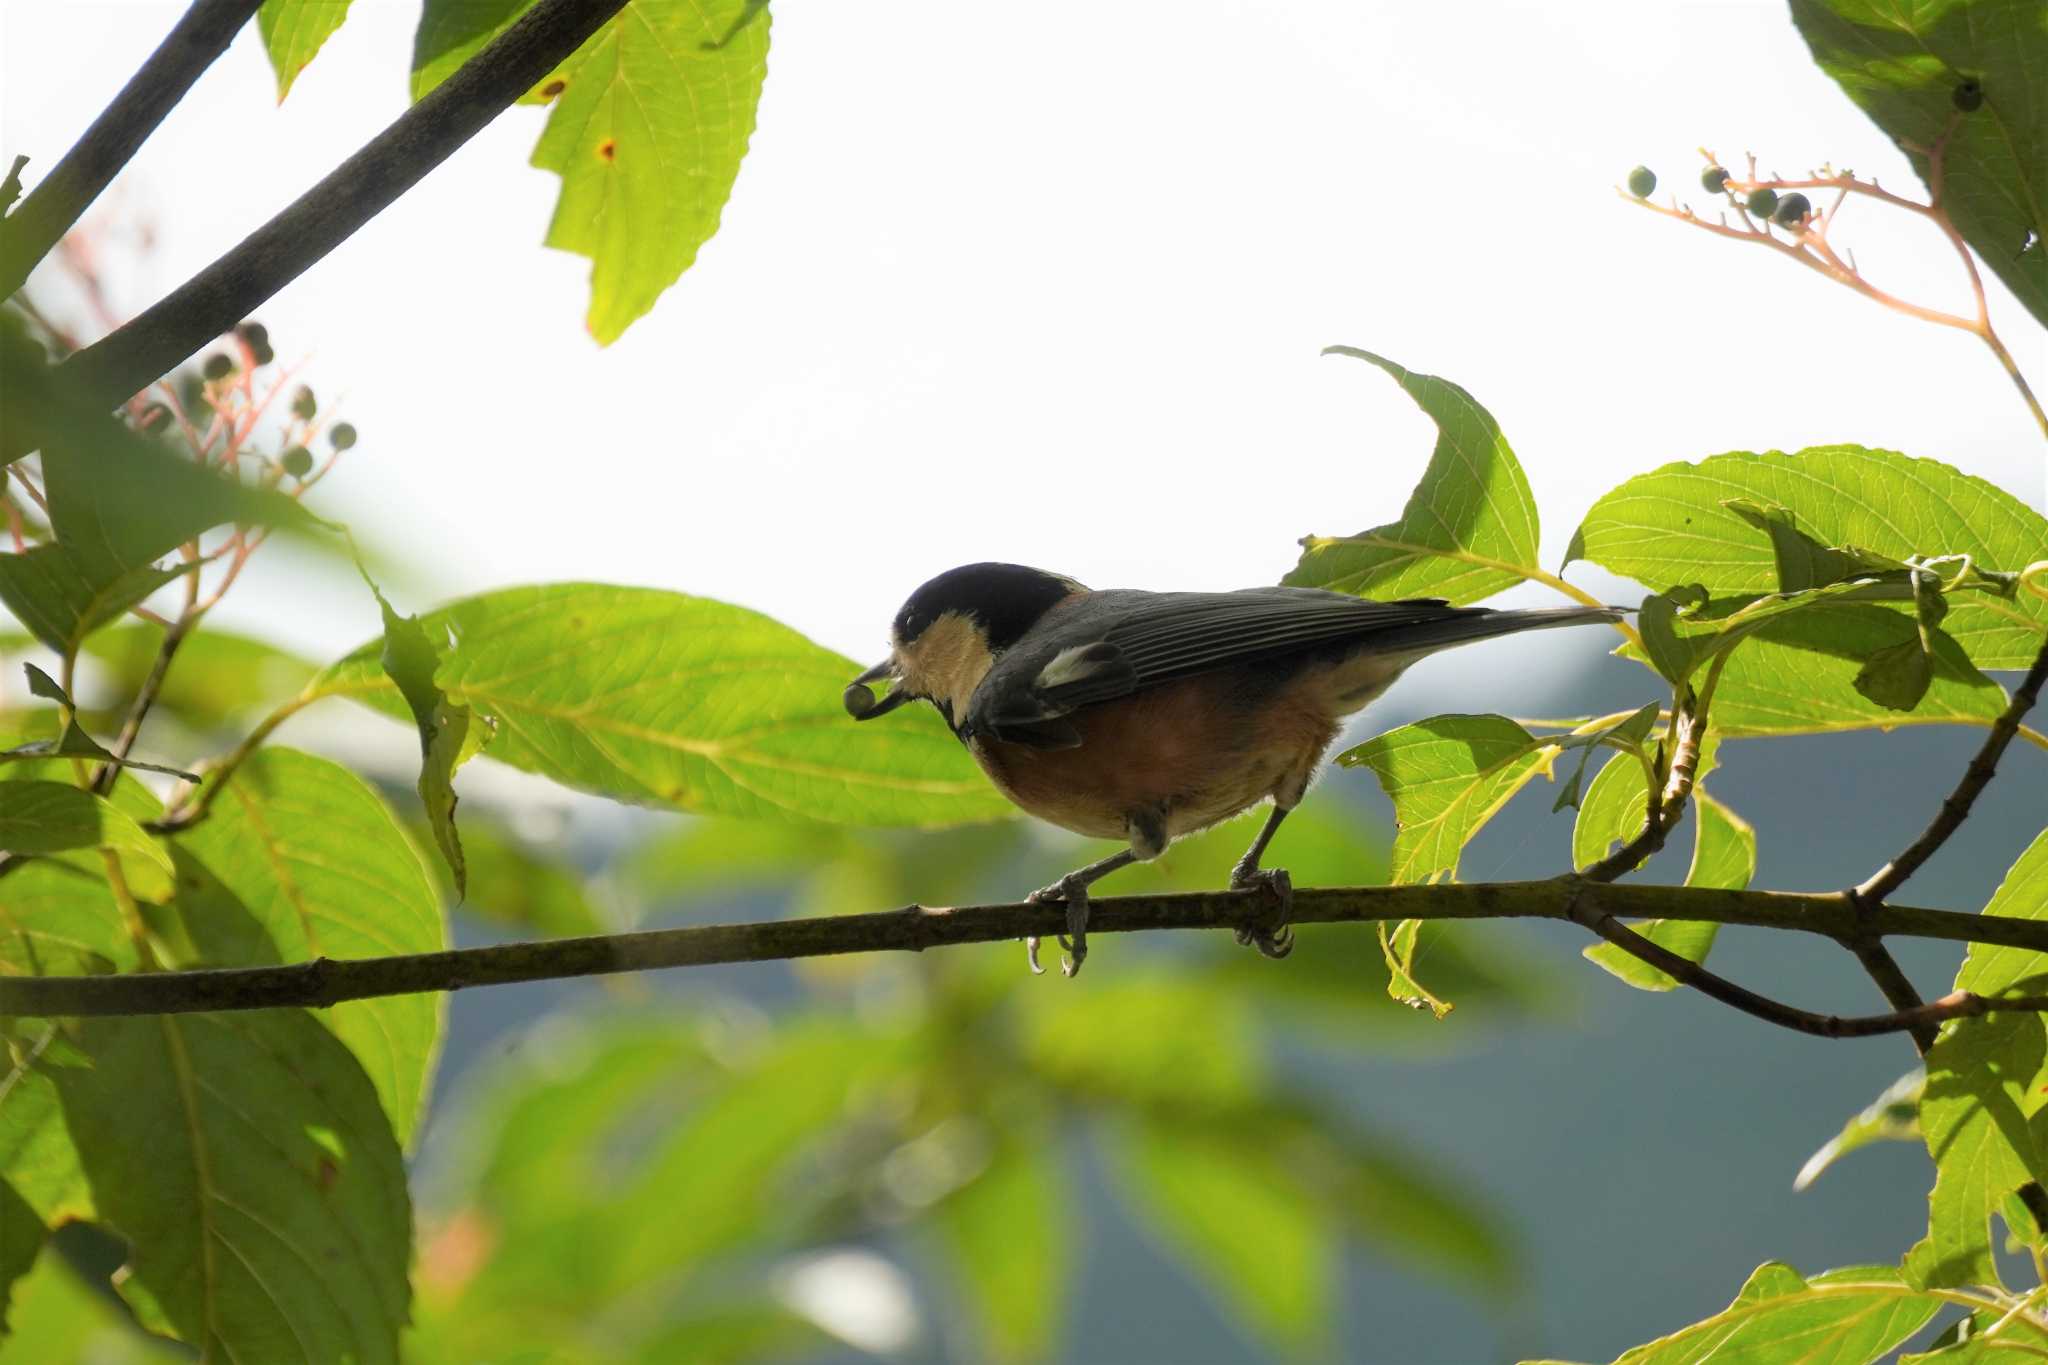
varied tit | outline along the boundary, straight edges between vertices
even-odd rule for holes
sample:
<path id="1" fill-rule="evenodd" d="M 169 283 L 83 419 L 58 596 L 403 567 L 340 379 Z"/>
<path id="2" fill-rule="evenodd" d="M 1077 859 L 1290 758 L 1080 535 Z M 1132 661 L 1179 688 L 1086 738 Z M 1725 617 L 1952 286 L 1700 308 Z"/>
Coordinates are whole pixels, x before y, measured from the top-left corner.
<path id="1" fill-rule="evenodd" d="M 1268 587 L 1221 593 L 1091 590 L 1070 578 L 1013 564 L 979 563 L 954 569 L 917 588 L 894 619 L 889 657 L 848 684 L 843 701 L 855 720 L 871 720 L 918 698 L 932 702 L 997 787 L 1024 811 L 1080 834 L 1127 840 L 1128 848 L 1068 874 L 1029 899 L 1065 902 L 1069 976 L 1084 960 L 1089 886 L 1129 863 L 1157 857 L 1172 840 L 1223 821 L 1270 797 L 1274 810 L 1230 876 L 1232 888 L 1267 887 L 1279 900 L 1278 929 L 1239 932 L 1239 940 L 1277 958 L 1292 949 L 1286 911 L 1292 887 L 1284 870 L 1261 870 L 1260 861 L 1281 822 L 1301 799 L 1343 720 L 1379 696 L 1412 662 L 1444 648 L 1530 629 L 1616 621 L 1617 609 L 1585 608 L 1510 611 L 1455 607 L 1437 598 L 1379 602 L 1314 588 Z M 895 686 L 878 701 L 870 685 L 886 678 Z"/>

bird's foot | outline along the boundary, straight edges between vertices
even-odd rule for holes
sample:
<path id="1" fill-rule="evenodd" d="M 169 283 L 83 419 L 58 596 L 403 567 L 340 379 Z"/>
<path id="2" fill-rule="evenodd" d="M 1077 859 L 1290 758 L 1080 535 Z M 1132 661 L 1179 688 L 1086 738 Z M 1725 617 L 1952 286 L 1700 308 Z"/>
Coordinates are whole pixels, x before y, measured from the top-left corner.
<path id="1" fill-rule="evenodd" d="M 1261 954 L 1272 959 L 1284 958 L 1293 951 L 1294 936 L 1290 921 L 1293 890 L 1289 873 L 1283 869 L 1264 870 L 1240 865 L 1232 871 L 1230 885 L 1232 890 L 1264 889 L 1277 902 L 1277 911 L 1268 927 L 1238 927 L 1235 936 L 1239 945 L 1256 947 Z"/>
<path id="2" fill-rule="evenodd" d="M 1032 893 L 1026 897 L 1027 902 L 1037 904 L 1059 901 L 1066 905 L 1067 933 L 1057 938 L 1065 954 L 1062 963 L 1062 974 L 1070 978 L 1078 973 L 1087 955 L 1086 931 L 1089 915 L 1088 883 L 1075 874 L 1069 874 L 1053 884 Z M 1043 974 L 1038 958 L 1039 937 L 1031 936 L 1026 939 L 1028 961 L 1033 974 Z"/>

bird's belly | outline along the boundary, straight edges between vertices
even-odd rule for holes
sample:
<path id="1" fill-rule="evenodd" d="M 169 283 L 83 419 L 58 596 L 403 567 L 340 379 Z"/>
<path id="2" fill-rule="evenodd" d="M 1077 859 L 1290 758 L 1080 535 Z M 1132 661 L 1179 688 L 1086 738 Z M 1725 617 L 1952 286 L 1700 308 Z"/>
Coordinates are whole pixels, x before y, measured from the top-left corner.
<path id="1" fill-rule="evenodd" d="M 1169 838 L 1199 830 L 1241 812 L 1287 785 L 1295 774 L 1312 769 L 1335 729 L 1330 719 L 1283 705 L 1248 710 L 1227 705 L 1215 680 L 1198 677 L 1083 710 L 1070 717 L 1083 741 L 1076 748 L 1048 750 L 977 738 L 971 746 L 977 760 L 1004 794 L 1028 813 L 1081 834 L 1122 839 L 1134 814 L 1159 815 Z"/>

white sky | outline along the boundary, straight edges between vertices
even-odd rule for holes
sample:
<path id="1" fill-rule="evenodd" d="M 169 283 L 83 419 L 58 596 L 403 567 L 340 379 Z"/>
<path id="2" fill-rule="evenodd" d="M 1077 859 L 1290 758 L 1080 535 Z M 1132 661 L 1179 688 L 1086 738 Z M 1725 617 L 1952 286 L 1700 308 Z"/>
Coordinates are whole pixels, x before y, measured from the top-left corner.
<path id="1" fill-rule="evenodd" d="M 664 586 L 753 605 L 862 660 L 876 655 L 900 598 L 931 573 L 974 558 L 1032 561 L 1100 585 L 1225 588 L 1274 580 L 1293 562 L 1298 535 L 1354 531 L 1396 516 L 1429 450 L 1429 428 L 1388 379 L 1359 362 L 1316 355 L 1329 342 L 1356 344 L 1461 382 L 1496 414 L 1529 470 L 1553 564 L 1589 501 L 1632 472 L 1725 450 L 1855 441 L 1941 458 L 2043 504 L 2045 446 L 2003 374 L 1974 339 L 1896 317 L 1788 263 L 1630 209 L 1610 189 L 1640 160 L 1697 203 L 1698 144 L 1794 173 L 1827 159 L 1915 187 L 1902 158 L 1816 69 L 1778 4 L 1099 3 L 1047 5 L 778 3 L 761 121 L 720 233 L 652 314 L 603 351 L 582 330 L 588 263 L 540 246 L 558 181 L 526 164 L 545 112 L 510 111 L 414 192 L 256 313 L 324 397 L 342 393 L 364 440 L 320 504 L 425 565 L 407 608 L 489 587 L 572 577 Z M 236 242 L 401 111 L 416 5 L 362 0 L 280 109 L 252 27 L 160 129 L 109 201 L 152 217 L 159 250 L 124 288 L 138 309 Z M 0 1 L 0 150 L 45 173 L 173 22 L 180 5 Z M 320 655 L 373 634 L 375 608 L 346 582 L 318 588 L 276 573 L 238 588 L 227 615 Z M 1963 308 L 1961 272 L 1933 230 L 1859 207 L 1839 232 L 1875 279 L 1910 297 Z M 2048 378 L 2041 331 L 2001 292 L 1994 313 L 2039 388 Z"/>

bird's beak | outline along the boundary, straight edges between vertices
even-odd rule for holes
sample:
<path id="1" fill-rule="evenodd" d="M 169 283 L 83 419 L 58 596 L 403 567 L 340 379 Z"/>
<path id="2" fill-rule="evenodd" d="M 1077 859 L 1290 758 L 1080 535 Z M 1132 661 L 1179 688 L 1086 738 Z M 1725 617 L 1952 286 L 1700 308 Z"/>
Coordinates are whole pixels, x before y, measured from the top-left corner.
<path id="1" fill-rule="evenodd" d="M 899 687 L 878 701 L 875 696 L 870 684 L 895 675 L 894 659 L 883 661 L 863 672 L 843 690 L 843 705 L 855 721 L 865 721 L 884 715 L 911 700 L 912 696 L 908 691 Z"/>

